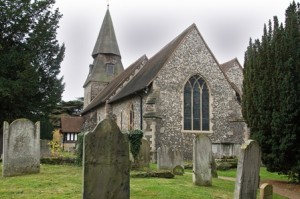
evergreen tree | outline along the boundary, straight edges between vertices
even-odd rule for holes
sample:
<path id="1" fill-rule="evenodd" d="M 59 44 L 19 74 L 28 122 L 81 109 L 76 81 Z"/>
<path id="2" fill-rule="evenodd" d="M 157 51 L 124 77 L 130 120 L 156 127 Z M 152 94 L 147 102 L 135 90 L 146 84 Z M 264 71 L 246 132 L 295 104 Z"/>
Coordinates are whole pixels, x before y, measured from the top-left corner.
<path id="1" fill-rule="evenodd" d="M 25 117 L 34 120 L 40 120 L 41 117 L 46 118 L 52 110 L 61 99 L 61 95 L 64 89 L 63 79 L 58 77 L 60 70 L 60 65 L 63 59 L 65 49 L 64 45 L 59 45 L 56 36 L 56 31 L 58 27 L 58 22 L 62 15 L 59 13 L 58 9 L 54 10 L 53 7 L 55 0 L 0 0 L 0 89 L 0 119 L 1 125 L 4 119 L 10 122 L 16 118 Z"/>
<path id="2" fill-rule="evenodd" d="M 251 130 L 251 137 L 260 143 L 262 151 L 262 159 L 268 170 L 289 175 L 294 181 L 300 182 L 300 148 L 299 144 L 300 140 L 300 62 L 300 13 L 299 4 L 292 2 L 286 11 L 286 18 L 284 26 L 278 22 L 277 16 L 273 20 L 273 29 L 271 21 L 269 22 L 268 31 L 265 25 L 261 42 L 257 41 L 253 45 L 251 42 L 245 54 L 245 64 L 243 88 L 244 93 L 242 102 L 244 119 Z"/>

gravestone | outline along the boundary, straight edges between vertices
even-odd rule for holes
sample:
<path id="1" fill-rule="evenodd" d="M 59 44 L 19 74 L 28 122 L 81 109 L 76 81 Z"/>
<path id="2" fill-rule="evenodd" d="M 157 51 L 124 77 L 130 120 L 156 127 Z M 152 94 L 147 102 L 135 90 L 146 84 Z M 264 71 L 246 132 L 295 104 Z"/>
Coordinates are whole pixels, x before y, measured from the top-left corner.
<path id="1" fill-rule="evenodd" d="M 180 165 L 184 166 L 183 165 L 183 156 L 181 151 L 175 149 L 171 149 L 168 147 L 164 145 L 163 145 L 157 149 L 157 164 L 158 170 L 172 170 L 175 166 Z"/>
<path id="2" fill-rule="evenodd" d="M 129 199 L 130 195 L 129 172 L 129 143 L 126 135 L 122 134 L 116 123 L 111 119 L 105 119 L 101 122 L 100 122 L 92 132 L 88 132 L 84 137 L 83 164 L 83 171 L 84 175 L 83 180 L 83 199 Z"/>
<path id="3" fill-rule="evenodd" d="M 18 119 L 9 124 L 8 122 L 4 122 L 3 127 L 3 177 L 23 175 L 35 173 L 40 173 L 40 122 L 34 123 L 27 119 Z"/>
<path id="4" fill-rule="evenodd" d="M 141 142 L 142 143 L 140 147 L 140 150 L 138 156 L 138 163 L 140 168 L 149 168 L 150 160 L 150 145 L 148 141 L 144 139 L 142 139 Z"/>
<path id="5" fill-rule="evenodd" d="M 176 175 L 181 175 L 181 177 L 184 173 L 184 168 L 180 165 L 178 165 L 174 167 L 172 171 L 173 174 Z"/>
<path id="6" fill-rule="evenodd" d="M 211 169 L 212 177 L 214 178 L 218 178 L 217 167 L 217 166 L 214 156 L 212 155 Z"/>
<path id="7" fill-rule="evenodd" d="M 260 188 L 260 199 L 272 199 L 273 197 L 273 186 L 271 184 L 265 183 L 261 185 Z"/>
<path id="8" fill-rule="evenodd" d="M 211 141 L 209 137 L 203 134 L 197 134 L 194 139 L 193 148 L 193 182 L 195 185 L 204 186 L 211 186 L 212 184 L 212 146 Z"/>
<path id="9" fill-rule="evenodd" d="M 257 190 L 259 186 L 259 173 L 260 169 L 261 155 L 260 148 L 257 142 L 253 140 L 247 140 L 241 147 L 241 151 L 238 162 L 236 182 L 235 185 L 235 189 L 234 198 L 237 199 L 255 199 L 257 194 Z"/>
<path id="10" fill-rule="evenodd" d="M 40 140 L 40 158 L 51 157 L 51 151 L 49 143 L 51 141 L 47 140 Z"/>

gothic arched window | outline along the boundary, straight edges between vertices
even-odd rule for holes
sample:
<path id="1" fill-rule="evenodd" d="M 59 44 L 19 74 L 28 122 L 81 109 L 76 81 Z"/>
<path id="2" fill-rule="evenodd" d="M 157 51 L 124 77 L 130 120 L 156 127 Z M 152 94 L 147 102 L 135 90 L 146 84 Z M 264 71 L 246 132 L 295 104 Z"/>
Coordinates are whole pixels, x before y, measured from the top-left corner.
<path id="1" fill-rule="evenodd" d="M 198 75 L 193 75 L 187 82 L 184 87 L 184 113 L 183 128 L 184 130 L 199 131 L 208 131 L 210 130 L 209 113 L 209 90 L 205 80 Z"/>

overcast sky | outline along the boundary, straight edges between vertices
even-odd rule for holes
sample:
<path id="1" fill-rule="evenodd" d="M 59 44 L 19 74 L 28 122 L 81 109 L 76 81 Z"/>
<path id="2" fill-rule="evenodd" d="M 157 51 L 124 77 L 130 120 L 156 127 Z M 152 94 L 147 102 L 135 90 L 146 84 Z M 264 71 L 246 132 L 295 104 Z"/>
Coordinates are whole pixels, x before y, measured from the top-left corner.
<path id="1" fill-rule="evenodd" d="M 193 23 L 195 23 L 206 42 L 214 54 L 219 63 L 223 63 L 237 57 L 242 65 L 244 60 L 244 53 L 248 45 L 250 36 L 252 39 L 261 38 L 263 31 L 263 25 L 275 16 L 278 16 L 280 22 L 284 22 L 284 15 L 286 9 L 292 1 L 290 0 L 109 0 L 109 8 L 121 54 L 123 66 L 126 68 L 137 59 L 144 54 L 150 58 L 163 47 Z M 60 43 L 65 43 L 66 49 L 65 58 L 61 66 L 61 73 L 64 77 L 65 89 L 63 96 L 64 101 L 74 100 L 78 97 L 83 97 L 83 85 L 88 73 L 89 66 L 93 61 L 91 54 L 93 49 L 107 8 L 107 0 L 56 0 L 56 4 L 63 16 L 60 22 L 60 27 L 58 31 L 58 39 Z"/>

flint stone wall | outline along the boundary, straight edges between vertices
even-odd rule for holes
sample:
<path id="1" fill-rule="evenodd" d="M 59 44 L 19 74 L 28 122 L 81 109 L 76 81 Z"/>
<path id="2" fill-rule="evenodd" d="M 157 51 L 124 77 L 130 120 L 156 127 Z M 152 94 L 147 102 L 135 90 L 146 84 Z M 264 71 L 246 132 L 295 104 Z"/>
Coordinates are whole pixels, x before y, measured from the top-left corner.
<path id="1" fill-rule="evenodd" d="M 232 122 L 237 118 L 242 118 L 240 106 L 236 100 L 235 96 L 235 92 L 225 78 L 213 56 L 210 50 L 208 49 L 198 31 L 194 28 L 182 42 L 165 65 L 160 71 L 153 84 L 154 88 L 160 91 L 160 94 L 157 106 L 162 119 L 162 126 L 164 126 L 164 132 L 160 136 L 161 144 L 178 148 L 184 152 L 185 159 L 192 159 L 192 141 L 195 136 L 182 132 L 183 104 L 183 89 L 185 84 L 192 75 L 198 74 L 204 78 L 209 87 L 210 95 L 210 127 L 212 133 L 210 137 L 213 143 L 242 143 L 244 123 Z"/>
<path id="2" fill-rule="evenodd" d="M 40 122 L 34 123 L 27 119 L 18 119 L 9 124 L 8 122 L 4 122 L 3 129 L 4 133 L 3 146 L 3 177 L 22 175 L 36 173 L 40 173 Z"/>

